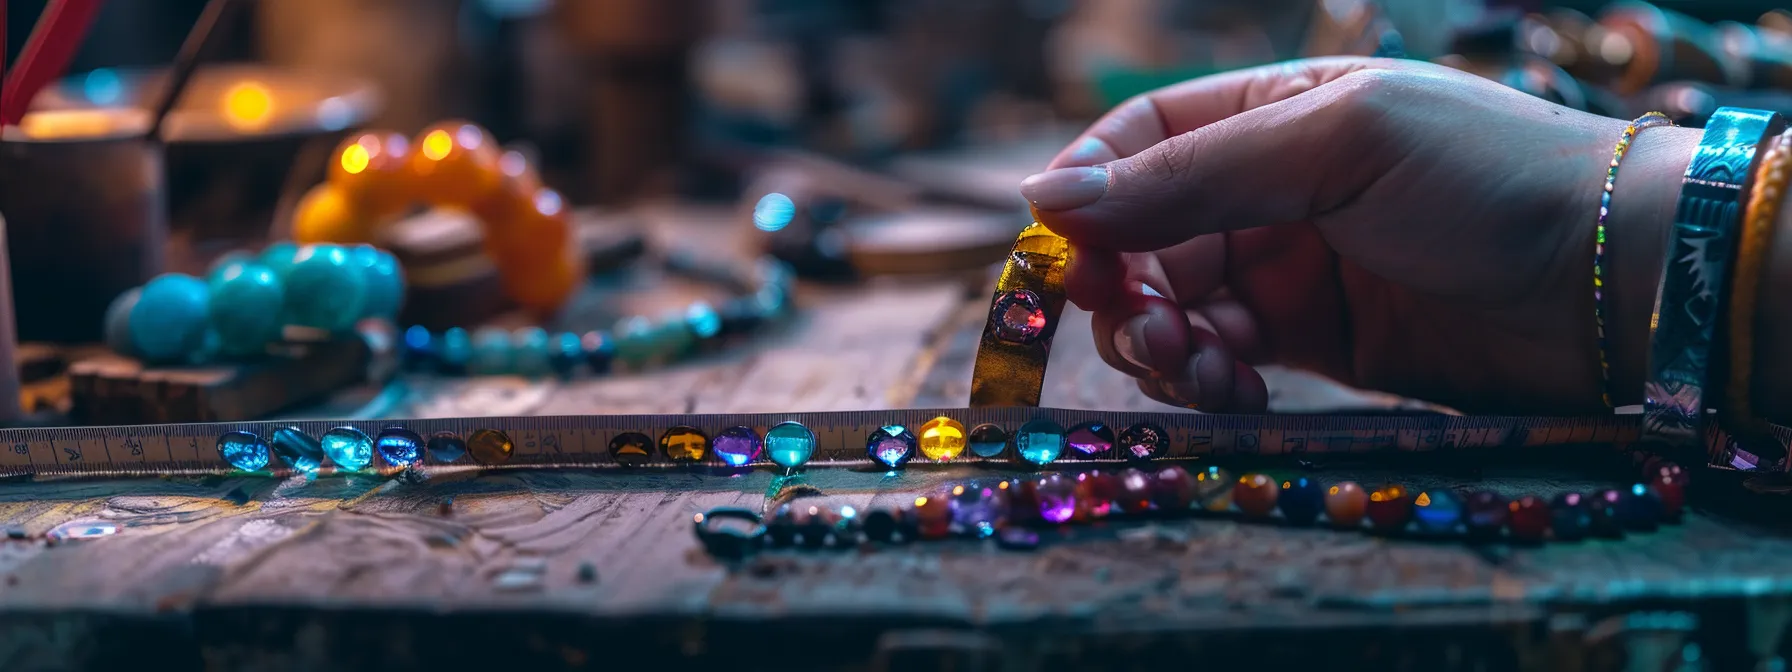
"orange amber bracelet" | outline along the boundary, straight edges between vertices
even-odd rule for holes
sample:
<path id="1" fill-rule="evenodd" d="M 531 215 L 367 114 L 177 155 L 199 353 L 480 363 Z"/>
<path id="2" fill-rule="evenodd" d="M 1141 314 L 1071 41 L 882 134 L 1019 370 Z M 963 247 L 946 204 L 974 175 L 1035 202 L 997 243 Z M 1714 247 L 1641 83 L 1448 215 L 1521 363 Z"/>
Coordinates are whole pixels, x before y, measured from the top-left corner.
<path id="1" fill-rule="evenodd" d="M 1730 333 L 1730 371 L 1725 412 L 1729 426 L 1737 430 L 1755 428 L 1760 424 L 1751 407 L 1751 391 L 1756 320 L 1762 278 L 1767 254 L 1792 173 L 1792 130 L 1771 140 L 1753 179 L 1753 188 L 1743 216 L 1743 229 L 1733 276 L 1728 328 Z M 1753 432 L 1742 432 L 1746 437 Z"/>

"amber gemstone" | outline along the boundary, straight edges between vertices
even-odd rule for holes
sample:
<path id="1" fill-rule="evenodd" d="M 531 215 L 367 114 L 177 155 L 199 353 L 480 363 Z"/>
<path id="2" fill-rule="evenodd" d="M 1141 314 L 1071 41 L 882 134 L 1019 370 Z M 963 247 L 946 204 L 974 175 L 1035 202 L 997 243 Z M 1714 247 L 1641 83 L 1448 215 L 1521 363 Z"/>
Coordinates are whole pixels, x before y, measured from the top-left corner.
<path id="1" fill-rule="evenodd" d="M 367 131 L 349 136 L 336 149 L 327 171 L 327 181 L 364 212 L 379 218 L 399 213 L 411 204 L 410 182 L 407 174 L 411 148 L 409 140 L 403 135 L 388 131 Z"/>
<path id="2" fill-rule="evenodd" d="M 1369 500 L 1368 493 L 1353 481 L 1343 481 L 1328 488 L 1325 495 L 1325 512 L 1332 525 L 1344 528 L 1352 528 L 1359 527 L 1365 515 Z"/>
<path id="3" fill-rule="evenodd" d="M 633 467 L 645 465 L 652 460 L 652 440 L 645 435 L 634 432 L 626 432 L 616 436 L 610 441 L 609 448 L 613 459 L 620 465 Z"/>
<path id="4" fill-rule="evenodd" d="M 490 465 L 499 465 L 508 462 L 514 451 L 514 444 L 504 432 L 492 429 L 480 429 L 473 432 L 467 439 L 467 451 L 479 464 Z"/>
<path id="5" fill-rule="evenodd" d="M 501 269 L 500 282 L 506 296 L 520 305 L 538 314 L 550 315 L 564 305 L 583 285 L 587 277 L 584 257 L 571 247 L 566 252 L 537 259 L 535 263 Z"/>
<path id="6" fill-rule="evenodd" d="M 708 451 L 710 443 L 708 436 L 696 428 L 680 425 L 669 430 L 660 438 L 659 442 L 662 453 L 675 462 L 698 462 L 704 459 Z"/>
<path id="7" fill-rule="evenodd" d="M 433 205 L 469 208 L 483 201 L 500 188 L 503 178 L 498 165 L 499 153 L 491 137 L 484 129 L 465 121 L 448 121 L 425 129 L 414 142 L 408 165 L 412 192 L 421 200 Z"/>
<path id="8" fill-rule="evenodd" d="M 490 202 L 474 211 L 484 226 L 484 247 L 501 268 L 507 270 L 560 254 L 572 243 L 573 231 L 567 204 L 555 190 L 543 188 L 533 193 L 508 196 Z"/>
<path id="9" fill-rule="evenodd" d="M 1158 470 L 1154 475 L 1153 490 L 1154 504 L 1158 510 L 1169 512 L 1185 512 L 1194 500 L 1194 481 L 1181 466 L 1171 465 Z"/>
<path id="10" fill-rule="evenodd" d="M 1278 481 L 1264 474 L 1258 473 L 1251 473 L 1240 477 L 1233 491 L 1233 501 L 1248 518 L 1268 518 L 1275 509 L 1280 490 Z"/>
<path id="11" fill-rule="evenodd" d="M 334 185 L 326 183 L 313 186 L 297 203 L 291 216 L 292 238 L 298 244 L 332 243 L 350 244 L 372 242 L 375 236 L 374 217 L 363 211 Z"/>
<path id="12" fill-rule="evenodd" d="M 1508 529 L 1512 538 L 1517 541 L 1536 542 L 1543 540 L 1550 527 L 1552 513 L 1547 503 L 1535 496 L 1526 496 L 1508 503 Z"/>
<path id="13" fill-rule="evenodd" d="M 1387 532 L 1396 532 L 1404 529 L 1411 517 L 1411 500 L 1405 487 L 1395 484 L 1389 484 L 1379 488 L 1369 494 L 1366 513 L 1372 527 L 1378 531 Z"/>
<path id="14" fill-rule="evenodd" d="M 952 519 L 952 509 L 949 496 L 946 492 L 930 496 L 917 497 L 914 503 L 914 516 L 918 534 L 921 539 L 941 539 L 949 536 Z"/>
<path id="15" fill-rule="evenodd" d="M 1153 498 L 1153 486 L 1151 477 L 1142 471 L 1135 469 L 1126 469 L 1119 473 L 1117 480 L 1119 491 L 1115 502 L 1125 513 L 1136 514 L 1147 512 L 1151 509 Z"/>

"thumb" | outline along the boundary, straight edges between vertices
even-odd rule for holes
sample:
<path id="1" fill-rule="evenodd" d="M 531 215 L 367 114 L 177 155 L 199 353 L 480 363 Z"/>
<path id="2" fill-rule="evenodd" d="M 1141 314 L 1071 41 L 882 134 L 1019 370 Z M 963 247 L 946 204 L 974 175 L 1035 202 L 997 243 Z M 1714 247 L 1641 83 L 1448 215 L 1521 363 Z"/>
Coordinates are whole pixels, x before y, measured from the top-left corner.
<path id="1" fill-rule="evenodd" d="M 1042 223 L 1079 245 L 1126 252 L 1159 250 L 1205 234 L 1309 219 L 1347 202 L 1387 169 L 1387 146 L 1373 129 L 1386 114 L 1386 71 L 1358 71 L 1291 98 L 1253 109 L 1165 140 L 1130 157 L 1095 166 L 1060 168 L 1028 177 L 1021 185 L 1022 194 L 1032 203 Z"/>

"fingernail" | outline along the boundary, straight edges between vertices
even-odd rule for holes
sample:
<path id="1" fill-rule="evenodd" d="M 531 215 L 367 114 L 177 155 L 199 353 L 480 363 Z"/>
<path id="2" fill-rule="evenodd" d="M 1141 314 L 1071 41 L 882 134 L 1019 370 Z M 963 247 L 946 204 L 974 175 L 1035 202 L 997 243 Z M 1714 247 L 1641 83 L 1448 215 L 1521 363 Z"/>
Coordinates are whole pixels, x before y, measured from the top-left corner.
<path id="1" fill-rule="evenodd" d="M 1114 343 L 1117 354 L 1130 363 L 1141 368 L 1149 370 L 1150 357 L 1145 332 L 1151 320 L 1151 316 L 1147 314 L 1137 316 L 1125 322 L 1114 334 Z"/>
<path id="2" fill-rule="evenodd" d="M 1105 166 L 1092 166 L 1055 169 L 1029 177 L 1021 183 L 1020 192 L 1035 207 L 1041 210 L 1054 211 L 1070 210 L 1090 205 L 1100 200 L 1107 190 L 1109 173 Z"/>
<path id="3" fill-rule="evenodd" d="M 1165 394 L 1184 406 L 1190 408 L 1198 408 L 1201 395 L 1201 386 L 1195 373 L 1202 355 L 1197 354 L 1190 362 L 1182 379 L 1168 379 L 1161 381 L 1161 387 Z"/>
<path id="4" fill-rule="evenodd" d="M 1115 158 L 1105 142 L 1092 136 L 1084 136 L 1066 158 L 1072 162 L 1081 164 L 1106 162 Z"/>

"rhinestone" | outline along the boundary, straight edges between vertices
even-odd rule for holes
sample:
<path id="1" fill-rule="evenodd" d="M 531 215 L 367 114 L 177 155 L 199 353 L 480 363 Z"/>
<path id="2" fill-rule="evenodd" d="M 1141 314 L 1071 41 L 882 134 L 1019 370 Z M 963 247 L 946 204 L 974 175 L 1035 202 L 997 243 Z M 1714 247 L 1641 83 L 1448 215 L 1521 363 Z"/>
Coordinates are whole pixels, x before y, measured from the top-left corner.
<path id="1" fill-rule="evenodd" d="M 264 469 L 271 459 L 268 445 L 252 433 L 240 431 L 226 432 L 218 438 L 217 447 L 221 457 L 238 470 L 247 471 L 258 471 Z"/>
<path id="2" fill-rule="evenodd" d="M 389 465 L 396 467 L 409 467 L 420 459 L 423 448 L 423 440 L 417 433 L 396 426 L 382 431 L 375 440 L 375 447 L 381 458 Z"/>
<path id="3" fill-rule="evenodd" d="M 875 462 L 892 469 L 902 467 L 912 458 L 917 449 L 917 441 L 913 434 L 900 425 L 890 425 L 875 430 L 868 437 L 866 443 L 868 456 Z"/>
<path id="4" fill-rule="evenodd" d="M 1000 340 L 1020 344 L 1029 344 L 1037 340 L 1046 330 L 1047 320 L 1042 301 L 1038 295 L 1026 289 L 1015 289 L 1001 296 L 992 307 L 991 322 L 995 337 Z"/>
<path id="5" fill-rule="evenodd" d="M 758 458 L 763 445 L 760 438 L 752 427 L 736 426 L 723 430 L 714 438 L 713 447 L 717 457 L 730 466 L 742 466 Z"/>

